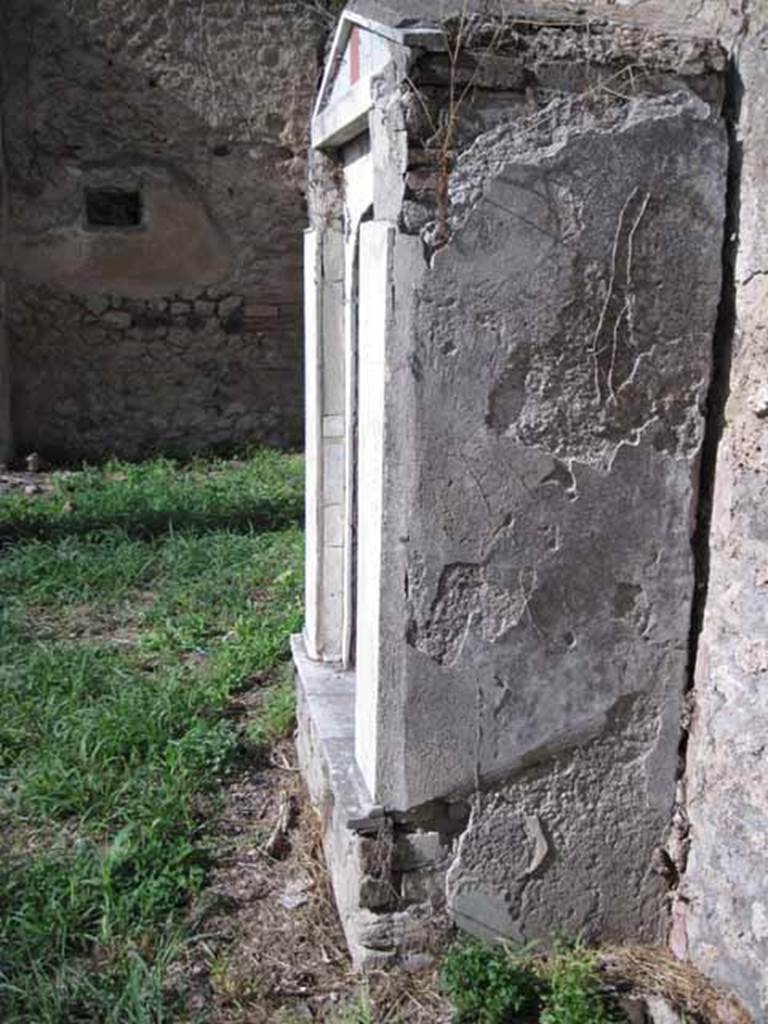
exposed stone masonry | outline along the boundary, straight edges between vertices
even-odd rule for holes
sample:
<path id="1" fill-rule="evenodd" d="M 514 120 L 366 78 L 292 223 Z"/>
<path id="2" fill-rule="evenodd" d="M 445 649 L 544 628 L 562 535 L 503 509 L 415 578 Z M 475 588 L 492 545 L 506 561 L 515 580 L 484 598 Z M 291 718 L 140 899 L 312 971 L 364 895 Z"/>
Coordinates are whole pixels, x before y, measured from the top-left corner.
<path id="1" fill-rule="evenodd" d="M 18 287 L 9 320 L 14 337 L 34 338 L 34 344 L 16 345 L 13 352 L 15 446 L 20 450 L 40 449 L 50 459 L 66 461 L 76 457 L 96 459 L 112 452 L 134 459 L 156 452 L 183 453 L 211 447 L 223 450 L 255 441 L 279 446 L 300 443 L 301 395 L 296 393 L 297 362 L 296 339 L 291 326 L 296 315 L 295 307 L 248 304 L 244 297 L 194 289 L 163 299 L 136 300 L 110 295 L 65 296 L 44 285 Z"/>
<path id="2" fill-rule="evenodd" d="M 300 2 L 153 3 L 118 4 L 107 0 L 57 0 L 43 4 L 14 0 L 3 5 L 0 27 L 7 56 L 5 111 L 11 233 L 4 262 L 8 269 L 13 422 L 18 453 L 35 449 L 48 458 L 140 457 L 156 450 L 183 452 L 232 447 L 251 442 L 298 446 L 302 437 L 300 258 L 307 125 L 325 25 Z M 142 223 L 119 228 L 87 226 L 84 194 L 120 188 L 140 198 Z"/>

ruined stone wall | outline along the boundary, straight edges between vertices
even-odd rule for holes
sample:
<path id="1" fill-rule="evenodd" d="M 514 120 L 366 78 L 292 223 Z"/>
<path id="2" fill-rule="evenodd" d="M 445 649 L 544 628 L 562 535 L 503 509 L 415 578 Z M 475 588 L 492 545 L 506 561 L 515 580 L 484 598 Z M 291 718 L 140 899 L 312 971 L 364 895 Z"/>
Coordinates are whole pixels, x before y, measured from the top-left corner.
<path id="1" fill-rule="evenodd" d="M 765 436 L 768 407 L 768 221 L 766 165 L 768 154 L 768 4 L 761 0 L 744 4 L 735 32 L 731 90 L 732 154 L 727 288 L 724 292 L 718 354 L 721 380 L 719 394 L 713 395 L 711 452 L 714 492 L 704 511 L 710 518 L 706 540 L 709 563 L 703 627 L 698 644 L 691 734 L 688 741 L 686 782 L 690 853 L 672 938 L 677 952 L 691 955 L 706 973 L 739 993 L 758 1022 L 768 1021 L 768 685 L 768 534 L 765 509 L 768 498 L 768 447 Z"/>
<path id="2" fill-rule="evenodd" d="M 673 824 L 695 570 L 691 544 L 721 273 L 728 140 L 721 109 L 724 56 L 715 40 L 682 39 L 606 23 L 516 26 L 501 34 L 479 21 L 471 24 L 457 68 L 444 54 L 416 54 L 407 70 L 408 89 L 382 80 L 371 124 L 375 234 L 360 231 L 360 317 L 386 323 L 381 574 L 360 577 L 360 588 L 381 587 L 376 675 L 358 659 L 358 688 L 376 725 L 365 734 L 356 715 L 358 764 L 361 735 L 370 743 L 365 778 L 372 800 L 387 809 L 395 826 L 411 816 L 425 825 L 428 807 L 444 807 L 428 827 L 437 833 L 444 894 L 453 919 L 478 934 L 529 940 L 565 929 L 607 939 L 662 938 L 667 881 L 654 861 Z M 379 359 L 368 330 L 360 330 L 361 423 L 366 424 L 366 368 Z M 374 431 L 360 432 L 360 460 L 379 458 Z M 384 911 L 419 915 L 410 891 Z M 368 283 L 381 265 L 393 275 L 373 297 Z M 442 826 L 471 809 L 461 839 Z M 450 85 L 474 84 L 457 111 Z M 362 915 L 355 942 L 376 947 Z M 315 224 L 322 229 L 324 192 L 319 191 Z"/>
<path id="3" fill-rule="evenodd" d="M 6 63 L 6 41 L 3 35 L 0 31 L 0 464 L 5 464 L 10 458 L 13 450 L 10 404 L 10 357 L 7 332 L 7 288 L 2 270 L 5 261 L 4 257 L 8 250 L 8 177 L 5 154 L 6 150 L 5 140 L 6 134 L 4 113 L 6 106 L 4 100 L 8 83 L 8 77 Z"/>
<path id="4" fill-rule="evenodd" d="M 52 459 L 99 458 L 113 453 L 136 458 L 156 450 L 185 452 L 257 442 L 294 446 L 301 444 L 302 398 L 300 360 L 300 239 L 305 217 L 302 197 L 307 120 L 317 75 L 318 48 L 326 27 L 299 2 L 209 3 L 91 0 L 39 4 L 16 0 L 2 10 L 10 77 L 5 109 L 10 186 L 9 327 L 12 362 L 12 413 L 18 454 L 33 449 Z M 142 195 L 141 226 L 94 227 L 87 222 L 86 195 L 113 188 Z"/>
<path id="5" fill-rule="evenodd" d="M 436 847 L 428 856 L 429 894 L 393 869 L 386 899 L 347 870 L 338 849 L 329 853 L 351 946 L 360 960 L 417 941 L 420 916 L 447 900 L 455 919 L 478 933 L 522 938 L 585 926 L 599 935 L 661 938 L 742 1000 L 757 1024 L 768 1022 L 768 785 L 766 472 L 768 263 L 765 166 L 768 153 L 768 3 L 764 0 L 539 0 L 534 8 L 572 8 L 575 22 L 552 31 L 539 16 L 515 41 L 531 58 L 525 74 L 507 52 L 477 68 L 464 54 L 454 72 L 459 87 L 474 79 L 444 159 L 435 125 L 445 123 L 446 57 L 424 54 L 408 72 L 421 94 L 372 113 L 371 136 L 385 135 L 398 159 L 380 162 L 375 219 L 393 223 L 390 389 L 387 419 L 380 691 L 381 784 L 387 829 Z M 658 58 L 666 31 L 676 38 L 665 74 L 642 84 L 629 112 L 557 103 L 558 95 L 582 92 L 601 58 Z M 590 21 L 595 60 L 579 53 L 579 18 L 606 14 L 625 28 L 601 36 L 600 19 Z M 379 806 L 365 821 L 349 815 L 333 834 L 362 845 L 383 815 Z M 387 9 L 429 17 L 432 5 L 392 0 Z M 302 722 L 320 697 L 303 678 Z M 545 125 L 528 118 L 551 100 Z M 319 194 L 316 227 L 326 214 Z M 611 93 L 634 93 L 613 81 Z M 525 3 L 500 5 L 524 14 Z M 402 153 L 403 137 L 419 144 Z"/>
<path id="6" fill-rule="evenodd" d="M 768 394 L 768 220 L 766 162 L 768 155 L 768 4 L 763 0 L 685 0 L 673 5 L 649 0 L 632 6 L 633 16 L 649 27 L 672 14 L 682 24 L 717 35 L 731 59 L 725 113 L 731 134 L 723 292 L 714 346 L 715 374 L 708 402 L 708 436 L 704 455 L 696 541 L 699 583 L 692 638 L 692 688 L 683 725 L 683 756 L 679 812 L 669 848 L 683 847 L 683 872 L 674 904 L 670 941 L 677 955 L 691 958 L 707 975 L 738 994 L 758 1024 L 768 1021 L 768 787 L 766 773 L 768 753 L 768 584 L 768 539 L 764 512 L 768 498 L 768 448 L 765 437 Z"/>
<path id="7" fill-rule="evenodd" d="M 672 868 L 666 876 L 672 892 L 669 940 L 674 951 L 738 996 L 758 1024 L 768 1022 L 768 842 L 768 788 L 766 781 L 768 714 L 766 625 L 768 621 L 768 544 L 763 512 L 767 501 L 768 457 L 764 434 L 768 395 L 768 266 L 765 165 L 768 146 L 768 5 L 762 0 L 718 2 L 612 4 L 594 1 L 589 10 L 627 14 L 650 32 L 673 21 L 683 31 L 703 32 L 719 40 L 729 58 L 723 114 L 730 136 L 722 287 L 718 318 L 712 342 L 713 374 L 706 402 L 706 431 L 692 539 L 696 564 L 696 594 L 692 609 L 688 671 L 690 688 L 683 708 L 677 801 L 665 847 Z M 524 792 L 513 791 L 491 806 L 462 846 L 460 859 L 477 871 L 481 857 L 514 834 L 514 820 L 526 811 Z M 609 760 L 619 768 L 622 785 L 636 769 L 636 761 L 620 762 L 634 746 L 631 727 Z M 526 810 L 538 815 L 549 802 L 546 787 Z M 567 778 L 576 779 L 581 769 L 567 765 Z M 543 785 L 534 771 L 533 785 Z"/>
<path id="8" fill-rule="evenodd" d="M 4 281 L 0 277 L 0 464 L 4 464 L 10 459 L 12 451 L 12 436 L 10 414 L 10 381 L 9 376 L 10 366 L 6 322 L 6 289 Z"/>
<path id="9" fill-rule="evenodd" d="M 613 16 L 636 30 L 610 36 L 602 57 L 626 46 L 651 59 L 664 49 L 657 33 L 671 30 L 681 44 L 661 83 L 645 82 L 630 114 L 601 109 L 592 120 L 578 104 L 551 105 L 545 127 L 525 120 L 539 102 L 582 89 L 595 64 L 578 54 L 578 31 L 551 31 L 537 18 L 528 73 L 515 80 L 515 60 L 488 60 L 455 126 L 453 175 L 446 182 L 435 127 L 445 109 L 446 57 L 431 55 L 409 70 L 420 96 L 374 113 L 371 136 L 383 131 L 398 154 L 375 219 L 396 222 L 389 399 L 381 649 L 388 705 L 380 716 L 384 804 L 392 797 L 388 826 L 437 844 L 428 896 L 394 874 L 387 905 L 354 894 L 342 870 L 340 903 L 349 921 L 357 898 L 362 927 L 349 939 L 360 957 L 392 948 L 428 905 L 447 899 L 454 918 L 477 933 L 523 937 L 586 926 L 601 936 L 666 937 L 674 951 L 739 996 L 758 1024 L 768 1022 L 768 787 L 765 782 L 768 728 L 768 618 L 765 421 L 768 414 L 766 159 L 768 140 L 768 2 L 757 0 L 602 0 L 540 3 L 535 5 Z M 471 60 L 454 69 L 459 87 L 477 72 Z M 406 134 L 421 144 L 405 155 L 396 147 Z M 691 34 L 707 41 L 702 52 L 686 48 Z"/>

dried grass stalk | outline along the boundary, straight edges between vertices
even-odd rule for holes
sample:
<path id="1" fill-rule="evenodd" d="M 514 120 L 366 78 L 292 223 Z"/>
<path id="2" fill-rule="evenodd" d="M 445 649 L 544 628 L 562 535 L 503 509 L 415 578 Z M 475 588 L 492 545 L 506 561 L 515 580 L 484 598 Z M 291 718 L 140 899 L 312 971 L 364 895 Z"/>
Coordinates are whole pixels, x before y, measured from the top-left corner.
<path id="1" fill-rule="evenodd" d="M 689 962 L 679 960 L 666 950 L 654 947 L 628 946 L 606 946 L 599 951 L 600 971 L 611 981 L 620 986 L 627 983 L 640 995 L 657 995 L 666 998 L 678 1010 L 702 1020 L 707 1024 L 753 1024 L 752 1019 L 734 996 L 722 992 Z"/>

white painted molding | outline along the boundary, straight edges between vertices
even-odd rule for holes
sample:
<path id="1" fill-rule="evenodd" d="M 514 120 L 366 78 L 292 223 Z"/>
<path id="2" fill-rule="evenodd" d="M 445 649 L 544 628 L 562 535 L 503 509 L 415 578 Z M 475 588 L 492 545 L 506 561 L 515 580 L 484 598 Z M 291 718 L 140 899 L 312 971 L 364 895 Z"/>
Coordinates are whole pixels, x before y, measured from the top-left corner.
<path id="1" fill-rule="evenodd" d="M 372 105 L 372 76 L 366 76 L 354 85 L 347 95 L 330 105 L 328 101 L 336 73 L 343 59 L 350 33 L 355 26 L 406 48 L 418 48 L 438 52 L 446 49 L 445 33 L 439 28 L 394 28 L 353 12 L 344 11 L 338 24 L 313 111 L 311 133 L 313 148 L 337 148 L 362 132 L 366 126 L 368 113 Z"/>
<path id="2" fill-rule="evenodd" d="M 307 652 L 312 659 L 320 657 L 320 623 L 323 535 L 322 514 L 322 348 L 320 335 L 322 292 L 322 238 L 316 230 L 306 230 L 304 234 L 304 266 L 305 326 L 304 330 L 305 372 L 305 616 L 304 636 Z"/>

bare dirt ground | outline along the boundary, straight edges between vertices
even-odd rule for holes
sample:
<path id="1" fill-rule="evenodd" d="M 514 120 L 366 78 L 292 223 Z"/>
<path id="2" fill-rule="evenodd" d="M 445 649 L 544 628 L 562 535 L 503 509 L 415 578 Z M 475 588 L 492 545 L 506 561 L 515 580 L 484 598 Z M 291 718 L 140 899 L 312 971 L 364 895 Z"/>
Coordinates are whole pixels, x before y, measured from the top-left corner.
<path id="1" fill-rule="evenodd" d="M 13 471 L 0 466 L 0 494 L 17 492 L 31 496 L 50 494 L 52 490 L 51 475 L 43 472 Z"/>
<path id="2" fill-rule="evenodd" d="M 438 992 L 436 970 L 373 972 L 364 980 L 352 970 L 325 870 L 316 818 L 305 797 L 291 740 L 274 747 L 267 767 L 245 771 L 228 785 L 225 800 L 209 827 L 217 845 L 215 869 L 194 913 L 204 915 L 203 937 L 192 946 L 174 982 L 183 992 L 189 1022 L 205 1009 L 210 1024 L 292 1024 L 303 1020 L 351 1024 L 408 1022 L 431 1024 L 450 1020 L 450 1008 Z"/>

